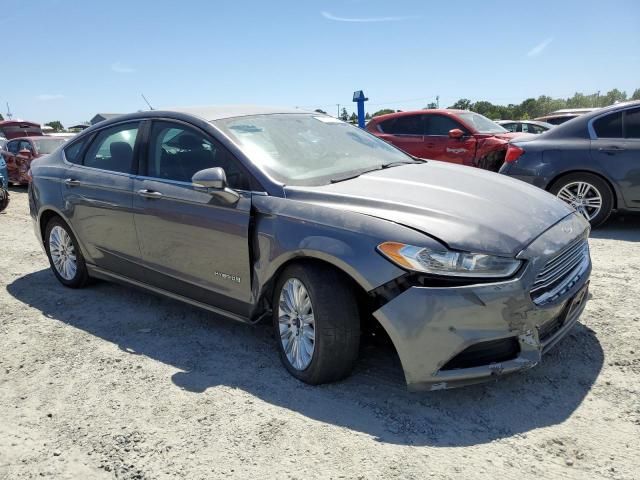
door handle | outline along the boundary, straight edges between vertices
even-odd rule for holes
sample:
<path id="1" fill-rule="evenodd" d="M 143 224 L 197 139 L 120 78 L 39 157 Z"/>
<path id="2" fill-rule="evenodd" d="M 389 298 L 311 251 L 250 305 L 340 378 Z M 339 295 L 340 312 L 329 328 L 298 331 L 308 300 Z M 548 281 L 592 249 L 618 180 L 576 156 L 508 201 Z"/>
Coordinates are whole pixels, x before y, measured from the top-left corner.
<path id="1" fill-rule="evenodd" d="M 137 191 L 138 195 L 139 195 L 146 198 L 153 199 L 158 199 L 163 197 L 163 193 L 155 191 L 146 189 L 142 189 Z"/>
<path id="2" fill-rule="evenodd" d="M 81 185 L 81 182 L 79 180 L 71 178 L 68 178 L 64 180 L 65 185 L 70 186 L 77 186 Z"/>
<path id="3" fill-rule="evenodd" d="M 623 147 L 613 145 L 613 146 L 600 147 L 598 150 L 602 152 L 606 152 L 613 153 L 623 151 L 626 149 Z"/>

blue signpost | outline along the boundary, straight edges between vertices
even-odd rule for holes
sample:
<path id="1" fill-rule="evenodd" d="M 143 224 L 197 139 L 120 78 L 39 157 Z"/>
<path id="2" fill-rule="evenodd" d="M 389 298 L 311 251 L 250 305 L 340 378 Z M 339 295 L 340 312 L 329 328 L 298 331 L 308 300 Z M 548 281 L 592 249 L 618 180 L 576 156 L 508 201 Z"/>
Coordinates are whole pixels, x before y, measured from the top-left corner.
<path id="1" fill-rule="evenodd" d="M 365 96 L 363 90 L 353 92 L 353 102 L 357 102 L 358 120 L 358 125 L 361 129 L 365 127 L 365 113 L 364 102 L 368 100 Z"/>

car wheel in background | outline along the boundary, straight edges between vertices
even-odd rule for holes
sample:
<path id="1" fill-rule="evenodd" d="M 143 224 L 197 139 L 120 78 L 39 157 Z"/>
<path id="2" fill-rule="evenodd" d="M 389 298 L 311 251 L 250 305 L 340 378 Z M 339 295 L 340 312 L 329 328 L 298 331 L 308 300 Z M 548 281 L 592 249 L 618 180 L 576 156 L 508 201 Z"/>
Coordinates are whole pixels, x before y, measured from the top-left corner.
<path id="1" fill-rule="evenodd" d="M 73 234 L 67 225 L 59 217 L 54 217 L 49 222 L 46 228 L 44 242 L 46 251 L 52 271 L 60 282 L 64 285 L 71 288 L 80 288 L 86 284 L 89 278 L 84 259 Z"/>
<path id="2" fill-rule="evenodd" d="M 274 289 L 273 304 L 273 321 L 280 357 L 287 370 L 295 377 L 303 382 L 315 385 L 339 380 L 348 376 L 352 370 L 358 355 L 360 332 L 359 311 L 352 287 L 340 273 L 328 267 L 315 264 L 298 264 L 287 267 L 281 274 Z"/>
<path id="3" fill-rule="evenodd" d="M 560 199 L 571 205 L 590 222 L 594 228 L 604 223 L 609 217 L 613 209 L 613 194 L 608 184 L 599 176 L 587 173 L 572 173 L 564 176 L 554 182 L 549 191 Z"/>

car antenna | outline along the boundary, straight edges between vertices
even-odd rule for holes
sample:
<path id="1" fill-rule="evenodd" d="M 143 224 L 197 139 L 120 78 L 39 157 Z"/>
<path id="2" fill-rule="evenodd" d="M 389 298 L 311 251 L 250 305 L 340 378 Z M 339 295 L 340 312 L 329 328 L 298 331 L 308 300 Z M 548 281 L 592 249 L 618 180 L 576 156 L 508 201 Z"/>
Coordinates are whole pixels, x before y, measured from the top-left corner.
<path id="1" fill-rule="evenodd" d="M 141 93 L 141 95 L 143 99 L 148 106 L 150 110 L 154 110 L 154 109 L 149 102 L 143 93 Z"/>

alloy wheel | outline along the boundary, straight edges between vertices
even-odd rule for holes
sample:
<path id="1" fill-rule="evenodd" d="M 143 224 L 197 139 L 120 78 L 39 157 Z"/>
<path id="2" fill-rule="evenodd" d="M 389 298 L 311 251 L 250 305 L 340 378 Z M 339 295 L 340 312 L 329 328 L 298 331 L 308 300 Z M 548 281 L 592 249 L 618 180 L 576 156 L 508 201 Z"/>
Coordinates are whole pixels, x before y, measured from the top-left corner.
<path id="1" fill-rule="evenodd" d="M 589 183 L 580 181 L 569 183 L 563 186 L 557 193 L 557 197 L 574 207 L 575 209 L 589 221 L 595 218 L 599 213 L 602 207 L 603 201 L 602 196 L 596 187 Z"/>
<path id="2" fill-rule="evenodd" d="M 280 338 L 284 352 L 291 366 L 297 370 L 305 370 L 311 363 L 315 347 L 315 322 L 312 303 L 308 291 L 302 282 L 296 278 L 290 278 L 285 283 L 280 292 L 278 317 Z"/>
<path id="3" fill-rule="evenodd" d="M 66 230 L 60 226 L 56 225 L 51 231 L 49 237 L 49 250 L 55 269 L 62 278 L 69 281 L 73 280 L 76 275 L 77 269 L 77 262 L 75 248 L 72 239 Z"/>

